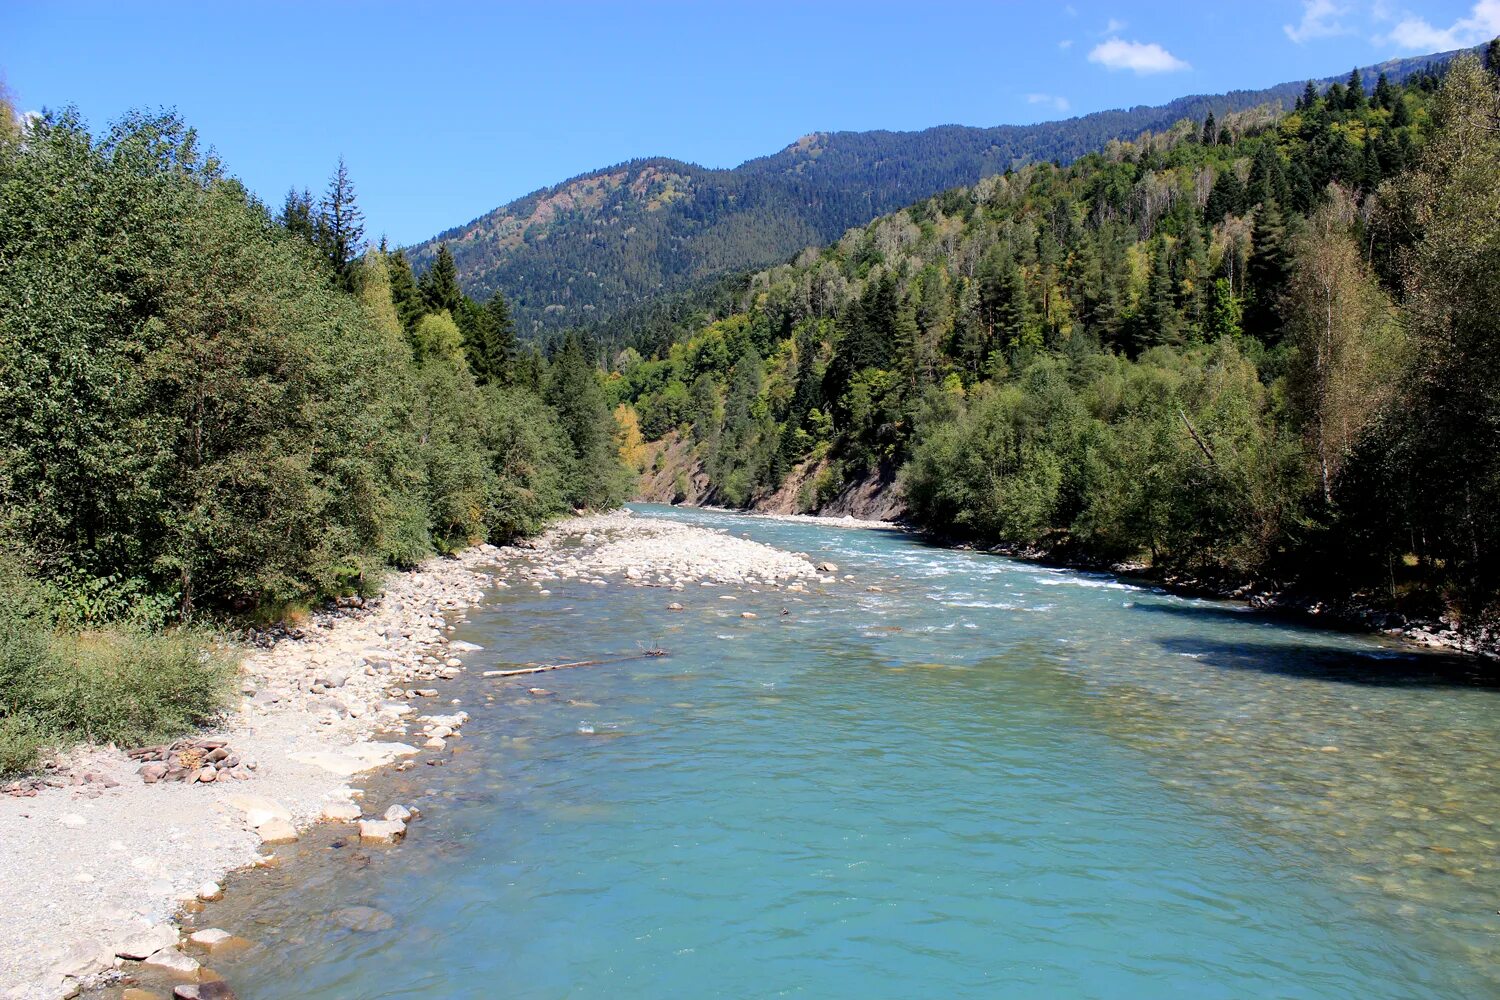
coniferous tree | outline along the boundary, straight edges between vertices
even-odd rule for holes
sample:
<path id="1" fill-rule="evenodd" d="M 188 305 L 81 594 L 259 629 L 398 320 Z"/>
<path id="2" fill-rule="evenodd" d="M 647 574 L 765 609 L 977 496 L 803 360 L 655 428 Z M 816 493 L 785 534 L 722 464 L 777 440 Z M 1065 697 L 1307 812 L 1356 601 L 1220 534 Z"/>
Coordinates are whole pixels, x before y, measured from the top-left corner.
<path id="1" fill-rule="evenodd" d="M 440 249 L 434 263 L 422 276 L 418 284 L 428 311 L 436 312 L 445 310 L 456 314 L 460 308 L 463 300 L 463 294 L 458 285 L 456 265 L 445 243 Z"/>
<path id="2" fill-rule="evenodd" d="M 1280 314 L 1281 298 L 1288 272 L 1285 219 L 1277 202 L 1272 200 L 1263 203 L 1256 213 L 1252 233 L 1252 249 L 1247 268 L 1249 301 L 1244 311 L 1243 324 L 1245 333 L 1267 343 L 1273 343 L 1280 337 L 1281 323 Z"/>
<path id="3" fill-rule="evenodd" d="M 515 356 L 517 343 L 509 307 L 502 295 L 497 291 L 483 306 L 477 306 L 467 299 L 471 317 L 466 333 L 465 347 L 471 368 L 480 384 L 503 384 L 508 381 L 511 364 Z"/>
<path id="4" fill-rule="evenodd" d="M 1391 110 L 1395 95 L 1386 75 L 1383 71 L 1378 78 L 1373 97 L 1373 103 L 1375 107 L 1385 110 Z"/>
<path id="5" fill-rule="evenodd" d="M 1356 112 L 1364 110 L 1366 106 L 1366 97 L 1361 76 L 1357 68 L 1351 71 L 1345 87 L 1344 109 L 1349 111 Z"/>
<path id="6" fill-rule="evenodd" d="M 415 329 L 416 324 L 426 310 L 426 304 L 420 291 L 404 252 L 398 249 L 391 253 L 388 258 L 392 299 L 403 328 L 409 333 Z"/>
<path id="7" fill-rule="evenodd" d="M 353 262 L 365 252 L 363 215 L 357 204 L 355 189 L 348 173 L 346 163 L 341 155 L 327 189 L 319 204 L 317 223 L 318 242 L 332 271 L 346 288 L 351 287 Z"/>
<path id="8" fill-rule="evenodd" d="M 1137 340 L 1141 350 L 1157 345 L 1177 342 L 1180 332 L 1174 292 L 1169 247 L 1164 237 L 1158 239 L 1152 258 L 1152 266 L 1139 318 L 1140 330 Z"/>
<path id="9" fill-rule="evenodd" d="M 317 228 L 316 211 L 309 191 L 304 189 L 300 192 L 291 187 L 286 194 L 283 207 L 278 219 L 281 226 L 311 246 L 317 246 Z"/>
<path id="10" fill-rule="evenodd" d="M 1218 127 L 1213 112 L 1209 111 L 1204 121 L 1200 138 L 1201 144 L 1208 146 L 1213 145 L 1217 142 L 1218 136 Z"/>

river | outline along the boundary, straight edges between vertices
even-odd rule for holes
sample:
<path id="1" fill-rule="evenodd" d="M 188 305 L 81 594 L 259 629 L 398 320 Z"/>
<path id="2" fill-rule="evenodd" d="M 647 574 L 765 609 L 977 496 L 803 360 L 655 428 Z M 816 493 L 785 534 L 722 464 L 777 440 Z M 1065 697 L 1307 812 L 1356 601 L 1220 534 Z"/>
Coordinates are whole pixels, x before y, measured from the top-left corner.
<path id="1" fill-rule="evenodd" d="M 205 915 L 256 946 L 214 964 L 244 1000 L 424 997 L 724 997 L 1379 998 L 1500 996 L 1500 692 L 1476 665 L 1413 652 L 1375 638 L 1322 631 L 1116 579 L 928 546 L 906 534 L 645 506 L 641 511 L 728 530 L 836 563 L 856 580 L 804 595 L 719 588 L 659 589 L 560 582 L 497 592 L 453 634 L 486 647 L 446 691 L 475 716 L 447 763 L 371 780 L 372 801 L 413 801 L 424 813 L 399 849 L 360 849 L 331 828 L 303 840 L 280 870 L 237 875 L 229 899 Z M 601 658 L 659 645 L 670 655 L 504 681 L 481 679 L 480 670 L 522 662 Z M 328 915 L 357 904 L 393 917 L 390 930 L 349 931 Z"/>

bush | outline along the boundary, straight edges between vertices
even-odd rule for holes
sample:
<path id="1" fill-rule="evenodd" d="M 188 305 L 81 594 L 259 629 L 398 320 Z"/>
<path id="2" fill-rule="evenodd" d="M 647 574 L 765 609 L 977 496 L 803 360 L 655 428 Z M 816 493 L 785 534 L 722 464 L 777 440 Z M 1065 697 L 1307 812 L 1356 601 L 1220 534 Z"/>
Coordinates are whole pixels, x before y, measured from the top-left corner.
<path id="1" fill-rule="evenodd" d="M 156 631 L 126 623 L 70 631 L 61 615 L 73 613 L 62 593 L 33 579 L 15 556 L 0 557 L 0 774 L 12 774 L 33 767 L 42 750 L 84 740 L 130 744 L 168 739 L 209 721 L 227 705 L 234 669 L 228 650 L 216 649 L 208 633 L 192 628 Z"/>

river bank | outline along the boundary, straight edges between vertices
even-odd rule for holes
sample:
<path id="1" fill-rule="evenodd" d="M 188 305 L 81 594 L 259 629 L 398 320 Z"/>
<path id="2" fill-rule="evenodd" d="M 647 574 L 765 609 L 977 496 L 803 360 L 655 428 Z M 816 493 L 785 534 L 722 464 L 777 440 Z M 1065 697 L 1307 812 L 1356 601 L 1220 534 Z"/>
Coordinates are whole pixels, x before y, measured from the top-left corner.
<path id="1" fill-rule="evenodd" d="M 464 650 L 450 644 L 444 632 L 496 581 L 482 568 L 496 561 L 500 550 L 481 545 L 454 559 L 432 559 L 412 572 L 392 574 L 382 597 L 362 607 L 317 614 L 296 631 L 302 638 L 263 639 L 264 648 L 250 648 L 240 665 L 240 702 L 223 724 L 185 746 L 192 768 L 180 768 L 181 752 L 171 762 L 135 759 L 118 747 L 80 747 L 0 799 L 0 892 L 7 898 L 8 915 L 0 929 L 0 995 L 17 1000 L 45 1000 L 76 995 L 80 988 L 134 959 L 182 969 L 196 977 L 200 957 L 181 950 L 173 917 L 183 905 L 218 894 L 217 881 L 236 867 L 274 863 L 274 848 L 319 819 L 353 820 L 360 816 L 358 774 L 420 751 L 408 743 L 378 737 L 436 725 L 416 721 L 425 711 L 452 714 L 457 707 L 436 705 L 431 681 L 462 669 Z"/>
<path id="2" fill-rule="evenodd" d="M 487 592 L 526 585 L 546 596 L 546 583 L 558 580 L 659 587 L 722 586 L 794 590 L 836 580 L 805 557 L 715 531 L 616 513 L 569 518 L 532 542 L 502 550 L 486 544 L 391 577 L 382 596 L 359 607 L 321 613 L 290 634 L 262 635 L 241 662 L 239 704 L 220 726 L 167 753 L 130 756 L 123 747 L 83 747 L 0 799 L 0 889 L 11 903 L 0 934 L 0 995 L 12 1000 L 51 1000 L 70 996 L 141 961 L 190 981 L 210 976 L 211 948 L 182 934 L 173 917 L 219 895 L 224 874 L 250 865 L 275 865 L 275 848 L 319 822 L 342 823 L 365 842 L 399 841 L 404 832 L 401 807 L 379 817 L 362 815 L 360 775 L 393 763 L 399 768 L 442 752 L 469 718 L 458 701 L 440 696 L 441 683 L 459 676 L 477 646 L 451 640 L 450 634 Z M 184 751 L 193 757 L 191 769 L 178 766 Z"/>

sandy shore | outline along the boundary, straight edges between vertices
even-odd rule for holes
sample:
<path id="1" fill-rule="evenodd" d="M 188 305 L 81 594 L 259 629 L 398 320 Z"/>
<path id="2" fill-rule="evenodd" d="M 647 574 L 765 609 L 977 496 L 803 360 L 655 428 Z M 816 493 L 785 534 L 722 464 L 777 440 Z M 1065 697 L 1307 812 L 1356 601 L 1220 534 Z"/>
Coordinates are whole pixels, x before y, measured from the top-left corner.
<path id="1" fill-rule="evenodd" d="M 141 766 L 120 748 L 85 748 L 68 756 L 62 769 L 44 774 L 52 785 L 28 797 L 0 796 L 0 888 L 10 911 L 0 930 L 0 996 L 22 1000 L 62 999 L 141 960 L 193 982 L 211 955 L 204 941 L 184 940 L 173 918 L 199 898 L 213 898 L 226 872 L 273 859 L 275 845 L 314 821 L 360 823 L 364 840 L 400 839 L 403 817 L 362 817 L 358 775 L 385 764 L 444 748 L 468 717 L 430 685 L 461 672 L 463 657 L 479 647 L 450 641 L 446 634 L 491 587 L 529 586 L 545 594 L 549 580 L 683 589 L 693 584 L 797 589 L 834 581 L 838 567 L 720 531 L 618 512 L 570 518 L 524 548 L 472 548 L 456 559 L 433 559 L 414 572 L 393 574 L 382 597 L 363 609 L 317 616 L 294 637 L 248 653 L 242 662 L 240 703 L 221 728 L 202 735 L 223 744 L 241 765 L 208 781 L 143 781 Z"/>
<path id="2" fill-rule="evenodd" d="M 58 770 L 42 773 L 51 786 L 29 797 L 0 796 L 0 890 L 9 911 L 0 928 L 0 997 L 39 1000 L 74 996 L 82 985 L 127 963 L 126 954 L 162 965 L 207 960 L 202 949 L 180 941 L 172 916 L 227 872 L 271 857 L 276 842 L 325 817 L 350 822 L 359 817 L 357 775 L 420 749 L 397 740 L 408 727 L 443 737 L 463 723 L 457 706 L 436 703 L 430 680 L 455 673 L 468 649 L 450 644 L 445 633 L 464 608 L 479 602 L 501 550 L 481 545 L 457 559 L 432 560 L 414 572 L 393 574 L 382 599 L 346 613 L 315 616 L 300 639 L 284 639 L 269 649 L 252 649 L 241 665 L 242 696 L 236 711 L 210 736 L 241 760 L 240 778 L 222 772 L 214 782 L 143 781 L 139 763 L 117 748 L 84 748 L 69 755 Z M 394 826 L 369 829 L 375 837 L 400 837 Z M 429 714 L 445 716 L 428 724 L 419 719 Z"/>

